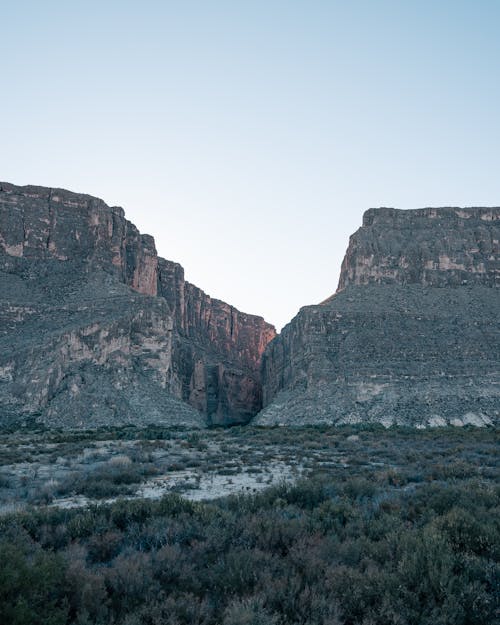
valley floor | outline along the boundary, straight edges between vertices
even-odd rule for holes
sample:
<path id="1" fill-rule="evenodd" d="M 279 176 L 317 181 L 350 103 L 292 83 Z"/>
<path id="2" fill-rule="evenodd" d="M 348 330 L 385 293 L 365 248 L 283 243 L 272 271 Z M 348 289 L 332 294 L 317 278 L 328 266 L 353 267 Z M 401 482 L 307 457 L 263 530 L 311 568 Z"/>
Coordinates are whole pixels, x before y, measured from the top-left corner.
<path id="1" fill-rule="evenodd" d="M 17 431 L 0 435 L 0 512 L 4 513 L 34 505 L 49 505 L 65 508 L 80 507 L 97 503 L 110 503 L 119 498 L 138 498 L 157 499 L 174 491 L 193 501 L 209 500 L 233 494 L 250 494 L 281 482 L 292 482 L 301 477 L 322 475 L 337 479 L 363 476 L 376 484 L 387 483 L 393 488 L 412 489 L 423 483 L 469 477 L 488 480 L 499 477 L 495 454 L 498 450 L 498 431 L 491 429 L 445 428 L 424 430 L 354 426 L 345 427 L 269 428 L 238 427 L 200 431 L 156 428 L 140 429 L 131 427 L 80 432 L 64 432 L 36 430 Z"/>
<path id="2" fill-rule="evenodd" d="M 483 625 L 498 622 L 500 577 L 500 500 L 497 429 L 483 428 L 412 429 L 348 426 L 299 428 L 237 428 L 190 432 L 179 429 L 127 428 L 71 433 L 27 430 L 0 435 L 0 563 L 0 623 L 7 624 L 239 625 Z"/>

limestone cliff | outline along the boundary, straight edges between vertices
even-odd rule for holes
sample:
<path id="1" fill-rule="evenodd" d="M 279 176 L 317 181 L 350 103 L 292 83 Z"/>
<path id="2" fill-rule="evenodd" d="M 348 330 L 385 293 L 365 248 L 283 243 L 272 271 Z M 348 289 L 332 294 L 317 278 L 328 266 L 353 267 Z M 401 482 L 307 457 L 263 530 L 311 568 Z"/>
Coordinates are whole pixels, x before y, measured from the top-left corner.
<path id="1" fill-rule="evenodd" d="M 497 422 L 500 415 L 500 208 L 430 208 L 408 211 L 383 208 L 366 211 L 361 228 L 352 236 L 343 264 L 337 293 L 321 304 L 304 308 L 267 348 L 263 360 L 264 409 L 255 419 L 258 424 L 335 423 L 369 421 L 423 426 L 428 425 Z"/>
<path id="2" fill-rule="evenodd" d="M 338 289 L 341 290 L 350 285 L 383 284 L 419 284 L 423 286 L 450 287 L 469 285 L 500 286 L 499 248 L 500 224 L 499 208 L 428 208 L 413 210 L 399 210 L 391 208 L 380 208 L 367 210 L 363 217 L 363 225 L 352 237 L 342 265 Z"/>
<path id="3" fill-rule="evenodd" d="M 191 424 L 245 422 L 261 408 L 260 359 L 266 344 L 275 335 L 274 328 L 259 317 L 247 315 L 222 302 L 215 300 L 184 280 L 182 266 L 157 257 L 153 237 L 140 234 L 135 226 L 125 219 L 123 209 L 111 207 L 91 196 L 40 187 L 20 187 L 0 182 L 0 414 L 3 423 L 19 421 L 31 416 L 47 423 L 77 427 L 126 422 L 155 422 Z"/>
<path id="4" fill-rule="evenodd" d="M 123 209 L 116 207 L 110 208 L 102 200 L 87 195 L 72 193 L 64 190 L 30 186 L 19 187 L 6 183 L 0 183 L 0 249 L 3 253 L 3 266 L 13 266 L 8 263 L 9 258 L 22 258 L 28 261 L 77 261 L 86 263 L 88 269 L 102 269 L 142 294 L 157 295 L 158 261 L 153 237 L 146 235 L 141 235 L 135 226 L 125 219 Z"/>
<path id="5" fill-rule="evenodd" d="M 181 265 L 160 259 L 159 264 L 159 293 L 168 303 L 173 313 L 175 329 L 173 341 L 175 357 L 172 364 L 172 383 L 176 395 L 209 416 L 209 423 L 226 423 L 230 414 L 231 422 L 246 422 L 262 408 L 262 396 L 260 376 L 260 361 L 266 345 L 276 334 L 274 327 L 267 323 L 260 317 L 243 313 L 226 303 L 210 297 L 197 287 L 184 280 L 184 273 Z"/>

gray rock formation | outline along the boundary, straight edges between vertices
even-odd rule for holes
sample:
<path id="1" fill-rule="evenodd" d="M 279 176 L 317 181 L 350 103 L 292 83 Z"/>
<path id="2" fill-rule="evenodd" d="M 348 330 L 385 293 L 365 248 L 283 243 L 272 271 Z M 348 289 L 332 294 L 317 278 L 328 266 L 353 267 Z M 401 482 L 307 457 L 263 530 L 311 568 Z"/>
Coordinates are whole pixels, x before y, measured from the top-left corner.
<path id="1" fill-rule="evenodd" d="M 305 307 L 267 348 L 263 360 L 264 409 L 255 420 L 256 424 L 348 423 L 364 421 L 417 426 L 472 423 L 478 425 L 498 422 L 500 414 L 500 208 L 429 208 L 410 211 L 383 208 L 367 210 L 362 227 L 352 236 L 343 264 L 337 293 L 319 305 Z"/>
<path id="2" fill-rule="evenodd" d="M 244 314 L 184 281 L 182 266 L 157 257 L 153 238 L 139 233 L 135 226 L 125 219 L 122 208 L 111 208 L 99 199 L 62 190 L 39 187 L 20 187 L 0 182 L 0 424 L 10 424 L 33 418 L 53 426 L 78 427 L 124 423 L 155 423 L 200 425 L 247 422 L 260 408 L 262 400 L 259 369 L 263 349 L 276 332 L 260 317 Z"/>

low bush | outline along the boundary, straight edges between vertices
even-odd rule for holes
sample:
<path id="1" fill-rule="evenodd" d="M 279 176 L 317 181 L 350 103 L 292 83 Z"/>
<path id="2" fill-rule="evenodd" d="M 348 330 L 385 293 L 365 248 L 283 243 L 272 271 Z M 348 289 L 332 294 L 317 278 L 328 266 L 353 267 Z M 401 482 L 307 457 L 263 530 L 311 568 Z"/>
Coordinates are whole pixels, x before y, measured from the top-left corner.
<path id="1" fill-rule="evenodd" d="M 301 481 L 294 486 L 283 484 L 252 496 L 231 497 L 212 504 L 190 502 L 174 494 L 157 501 L 124 501 L 83 511 L 39 510 L 0 518 L 0 548 L 1 568 L 0 621 L 2 625 L 32 623 L 189 624 L 351 625 L 370 623 L 376 625 L 487 625 L 497 618 L 499 555 L 498 491 L 493 486 L 469 480 L 454 484 L 420 483 L 412 493 L 396 489 L 385 481 L 369 484 L 357 478 L 336 482 L 325 478 Z"/>
<path id="2" fill-rule="evenodd" d="M 300 463 L 309 458 L 315 473 L 293 483 L 279 483 L 253 495 L 235 495 L 209 503 L 195 503 L 173 493 L 159 500 L 131 500 L 70 510 L 42 507 L 0 516 L 0 625 L 46 624 L 91 625 L 489 625 L 498 622 L 499 552 L 500 538 L 498 468 L 496 462 L 495 432 L 474 430 L 416 431 L 349 426 L 345 428 L 259 429 L 215 430 L 202 434 L 211 451 L 200 457 L 210 470 L 216 465 L 230 469 L 247 461 L 234 451 L 241 448 L 253 466 L 264 466 L 265 457 L 283 462 L 290 456 Z M 199 434 L 151 427 L 142 431 L 132 428 L 105 430 L 93 436 L 129 440 L 150 436 L 153 440 L 122 447 L 113 461 L 84 465 L 84 470 L 66 481 L 68 492 L 108 496 L 130 492 L 153 471 L 152 462 L 158 439 L 167 439 L 170 456 L 162 455 L 161 463 L 190 462 L 202 441 Z M 91 434 L 49 434 L 69 448 L 88 448 Z M 47 484 L 47 497 L 62 487 L 41 471 L 39 481 Z M 187 442 L 184 455 L 179 451 L 183 440 Z M 25 489 L 33 486 L 28 474 Z M 217 451 L 221 441 L 227 451 Z"/>

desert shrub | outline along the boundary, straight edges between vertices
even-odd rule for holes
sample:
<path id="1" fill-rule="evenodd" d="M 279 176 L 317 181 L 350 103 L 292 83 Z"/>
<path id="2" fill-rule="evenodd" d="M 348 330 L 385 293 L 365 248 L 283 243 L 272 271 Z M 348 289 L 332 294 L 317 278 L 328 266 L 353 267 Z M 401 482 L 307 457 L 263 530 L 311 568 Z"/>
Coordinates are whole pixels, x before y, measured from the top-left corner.
<path id="1" fill-rule="evenodd" d="M 7 488 L 5 489 L 11 488 L 11 479 L 6 475 L 2 473 L 0 473 L 0 488 Z"/>
<path id="2" fill-rule="evenodd" d="M 214 619 L 214 608 L 208 600 L 189 593 L 179 593 L 175 591 L 167 594 L 161 592 L 153 598 L 147 606 L 144 605 L 132 612 L 127 614 L 123 621 L 123 625 L 214 625 L 221 622 Z"/>
<path id="3" fill-rule="evenodd" d="M 223 617 L 223 625 L 278 625 L 279 621 L 278 616 L 269 612 L 258 599 L 251 598 L 249 599 L 234 599 L 226 608 Z"/>
<path id="4" fill-rule="evenodd" d="M 490 519 L 485 518 L 481 520 L 481 515 L 473 515 L 470 511 L 459 508 L 453 508 L 448 512 L 435 520 L 433 524 L 437 529 L 447 540 L 455 552 L 466 554 L 471 554 L 482 555 L 490 557 L 499 556 L 495 552 L 500 548 L 497 542 L 498 535 Z"/>
<path id="5" fill-rule="evenodd" d="M 66 573 L 65 583 L 66 587 L 66 595 L 68 603 L 70 622 L 87 623 L 109 623 L 109 602 L 108 593 L 104 581 L 104 577 L 101 570 L 89 569 L 85 563 L 85 549 L 76 547 L 72 549 L 65 554 L 68 563 Z"/>
<path id="6" fill-rule="evenodd" d="M 294 446 L 307 442 L 316 455 L 329 439 L 337 456 L 357 454 L 357 447 L 364 447 L 358 463 L 342 466 L 336 462 L 293 485 L 282 483 L 250 496 L 237 495 L 208 503 L 194 503 L 173 494 L 156 501 L 132 500 L 74 510 L 39 508 L 0 517 L 0 623 L 41 623 L 147 625 L 218 625 L 232 623 L 287 625 L 483 625 L 497 620 L 500 538 L 499 513 L 500 489 L 493 483 L 495 446 L 492 432 L 410 432 L 394 429 L 384 432 L 351 426 L 330 432 L 329 428 L 288 431 L 284 428 L 210 432 L 213 441 L 226 440 L 229 455 L 242 438 L 274 455 L 273 445 Z M 135 477 L 142 477 L 144 454 L 129 453 L 131 460 L 119 459 L 105 465 L 107 471 L 119 471 L 115 486 L 133 486 Z M 490 474 L 476 472 L 480 450 L 489 464 Z M 174 445 L 187 438 L 189 432 L 168 430 Z M 133 429 L 113 432 L 118 437 L 136 437 L 144 435 Z M 345 440 L 352 434 L 360 436 L 362 444 Z M 445 471 L 434 472 L 437 464 L 448 467 Z M 203 459 L 213 465 L 212 453 Z M 381 460 L 364 465 L 366 458 Z M 198 445 L 195 436 L 188 445 Z M 129 469 L 138 472 L 127 478 Z"/>
<path id="7" fill-rule="evenodd" d="M 137 485 L 143 481 L 148 476 L 156 474 L 157 470 L 151 463 L 133 462 L 129 456 L 119 455 L 111 458 L 107 462 L 99 464 L 95 467 L 88 469 L 84 472 L 75 472 L 61 483 L 56 490 L 58 495 L 77 494 L 84 495 L 90 498 L 96 499 L 133 494 L 137 489 Z"/>
<path id="8" fill-rule="evenodd" d="M 126 614 L 143 603 L 145 598 L 153 589 L 153 581 L 151 555 L 133 550 L 127 550 L 116 557 L 104 573 L 106 585 L 112 610 L 116 614 Z"/>
<path id="9" fill-rule="evenodd" d="M 18 539 L 15 543 L 5 542 L 0 543 L 0 623 L 7 625 L 63 625 L 67 621 L 68 610 L 63 581 L 65 572 L 64 562 L 60 556 L 43 550 L 36 545 L 32 545 L 25 539 Z"/>
<path id="10" fill-rule="evenodd" d="M 365 498 L 370 498 L 375 494 L 376 488 L 372 481 L 365 478 L 354 478 L 346 481 L 343 487 L 343 492 L 351 499 L 360 501 Z"/>
<path id="11" fill-rule="evenodd" d="M 158 505 L 159 511 L 160 514 L 175 517 L 181 514 L 193 515 L 197 509 L 197 505 L 183 498 L 177 494 L 169 494 L 162 497 Z"/>
<path id="12" fill-rule="evenodd" d="M 140 500 L 118 500 L 111 506 L 105 509 L 107 516 L 114 527 L 120 530 L 124 530 L 132 524 L 143 523 L 151 517 L 153 508 L 152 501 Z"/>
<path id="13" fill-rule="evenodd" d="M 119 554 L 123 537 L 121 533 L 110 529 L 109 531 L 91 536 L 87 544 L 88 556 L 91 563 L 102 563 L 107 562 Z"/>

